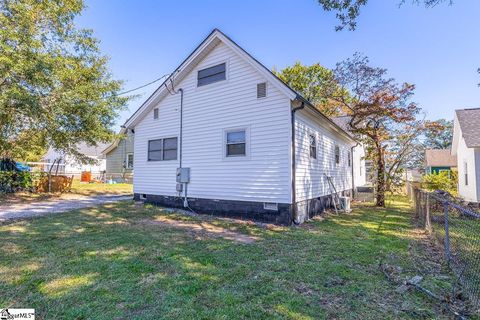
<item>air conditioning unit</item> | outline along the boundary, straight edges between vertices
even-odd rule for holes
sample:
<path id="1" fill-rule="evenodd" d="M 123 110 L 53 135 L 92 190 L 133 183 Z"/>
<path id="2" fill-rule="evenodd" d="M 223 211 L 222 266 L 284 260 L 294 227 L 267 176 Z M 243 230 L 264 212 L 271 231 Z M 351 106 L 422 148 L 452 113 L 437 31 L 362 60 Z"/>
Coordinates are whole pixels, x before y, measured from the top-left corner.
<path id="1" fill-rule="evenodd" d="M 340 198 L 340 202 L 341 206 L 344 210 L 346 212 L 351 212 L 351 198 L 349 197 L 343 196 L 341 197 Z"/>

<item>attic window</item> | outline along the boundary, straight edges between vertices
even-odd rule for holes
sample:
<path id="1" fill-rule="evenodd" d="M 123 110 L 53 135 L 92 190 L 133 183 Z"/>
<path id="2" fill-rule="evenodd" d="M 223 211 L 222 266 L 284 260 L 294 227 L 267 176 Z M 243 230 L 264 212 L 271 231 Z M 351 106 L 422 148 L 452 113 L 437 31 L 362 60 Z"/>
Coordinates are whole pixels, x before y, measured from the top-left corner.
<path id="1" fill-rule="evenodd" d="M 156 107 L 153 111 L 153 117 L 154 119 L 158 119 L 159 113 L 158 107 L 157 109 Z"/>
<path id="2" fill-rule="evenodd" d="M 265 98 L 267 94 L 266 89 L 267 91 L 267 86 L 266 82 L 262 82 L 264 83 L 258 83 L 257 86 L 257 98 Z"/>
<path id="3" fill-rule="evenodd" d="M 226 80 L 226 63 L 223 63 L 218 65 L 200 70 L 198 72 L 197 86 L 199 87 L 205 85 L 211 84 L 219 81 Z"/>

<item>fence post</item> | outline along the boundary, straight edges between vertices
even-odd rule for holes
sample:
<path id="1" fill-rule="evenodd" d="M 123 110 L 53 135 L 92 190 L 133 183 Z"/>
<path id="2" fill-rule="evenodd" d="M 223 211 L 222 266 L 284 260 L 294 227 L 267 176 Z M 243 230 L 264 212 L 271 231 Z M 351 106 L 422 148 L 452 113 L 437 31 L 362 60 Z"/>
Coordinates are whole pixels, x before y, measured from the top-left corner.
<path id="1" fill-rule="evenodd" d="M 430 214 L 430 197 L 428 193 L 426 195 L 426 208 L 425 223 L 425 227 L 428 232 L 431 232 Z"/>
<path id="2" fill-rule="evenodd" d="M 449 229 L 449 218 L 448 203 L 446 202 L 444 202 L 444 217 L 445 233 L 445 237 L 444 241 L 446 258 L 447 258 L 447 262 L 450 263 L 451 254 L 450 252 L 450 248 Z"/>

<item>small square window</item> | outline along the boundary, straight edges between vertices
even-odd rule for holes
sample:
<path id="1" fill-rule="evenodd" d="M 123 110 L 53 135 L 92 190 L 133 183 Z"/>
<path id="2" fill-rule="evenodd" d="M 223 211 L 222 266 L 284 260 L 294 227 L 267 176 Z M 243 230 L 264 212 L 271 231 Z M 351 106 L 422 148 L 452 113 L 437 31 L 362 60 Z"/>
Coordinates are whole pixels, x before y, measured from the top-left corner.
<path id="1" fill-rule="evenodd" d="M 317 152 L 316 137 L 314 134 L 310 134 L 312 135 L 309 135 L 310 145 L 309 149 L 310 157 L 314 159 L 318 158 L 317 157 Z"/>
<path id="2" fill-rule="evenodd" d="M 154 119 L 158 119 L 159 115 L 159 110 L 158 108 L 154 108 L 153 113 L 153 117 Z"/>
<path id="3" fill-rule="evenodd" d="M 246 130 L 237 130 L 235 131 L 226 131 L 226 157 L 245 156 L 246 154 Z"/>

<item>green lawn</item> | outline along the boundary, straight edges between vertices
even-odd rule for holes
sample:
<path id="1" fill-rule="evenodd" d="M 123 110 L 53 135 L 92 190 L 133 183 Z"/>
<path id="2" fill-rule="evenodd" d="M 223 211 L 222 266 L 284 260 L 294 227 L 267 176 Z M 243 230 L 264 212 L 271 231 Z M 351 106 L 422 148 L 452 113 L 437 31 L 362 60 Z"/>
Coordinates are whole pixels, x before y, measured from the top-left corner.
<path id="1" fill-rule="evenodd" d="M 443 318 L 440 308 L 420 293 L 409 291 L 403 294 L 396 291 L 398 285 L 389 282 L 379 267 L 380 262 L 396 271 L 399 278 L 412 277 L 422 266 L 423 246 L 418 243 L 418 235 L 411 227 L 411 216 L 406 202 L 393 202 L 390 209 L 377 209 L 367 206 L 356 207 L 353 213 L 329 217 L 304 224 L 300 227 L 267 227 L 202 216 L 190 216 L 167 212 L 155 207 L 145 207 L 126 202 L 118 204 L 33 219 L 0 226 L 1 251 L 0 266 L 0 306 L 35 308 L 40 319 L 273 319 L 312 319 L 325 318 L 354 319 Z M 450 290 L 438 279 L 426 277 L 425 285 L 433 290 Z M 244 243 L 242 236 L 255 242 Z"/>
<path id="2" fill-rule="evenodd" d="M 70 192 L 76 194 L 90 195 L 111 194 L 133 194 L 133 185 L 124 183 L 113 184 L 97 183 L 83 183 L 75 179 L 72 184 L 72 188 Z"/>
<path id="3" fill-rule="evenodd" d="M 116 184 L 94 183 L 82 183 L 78 180 L 74 180 L 70 192 L 61 194 L 62 193 L 44 193 L 20 192 L 5 194 L 0 192 L 0 204 L 7 204 L 31 202 L 35 202 L 62 197 L 68 197 L 76 194 L 89 196 L 102 195 L 129 195 L 133 194 L 133 185 L 124 183 Z"/>

